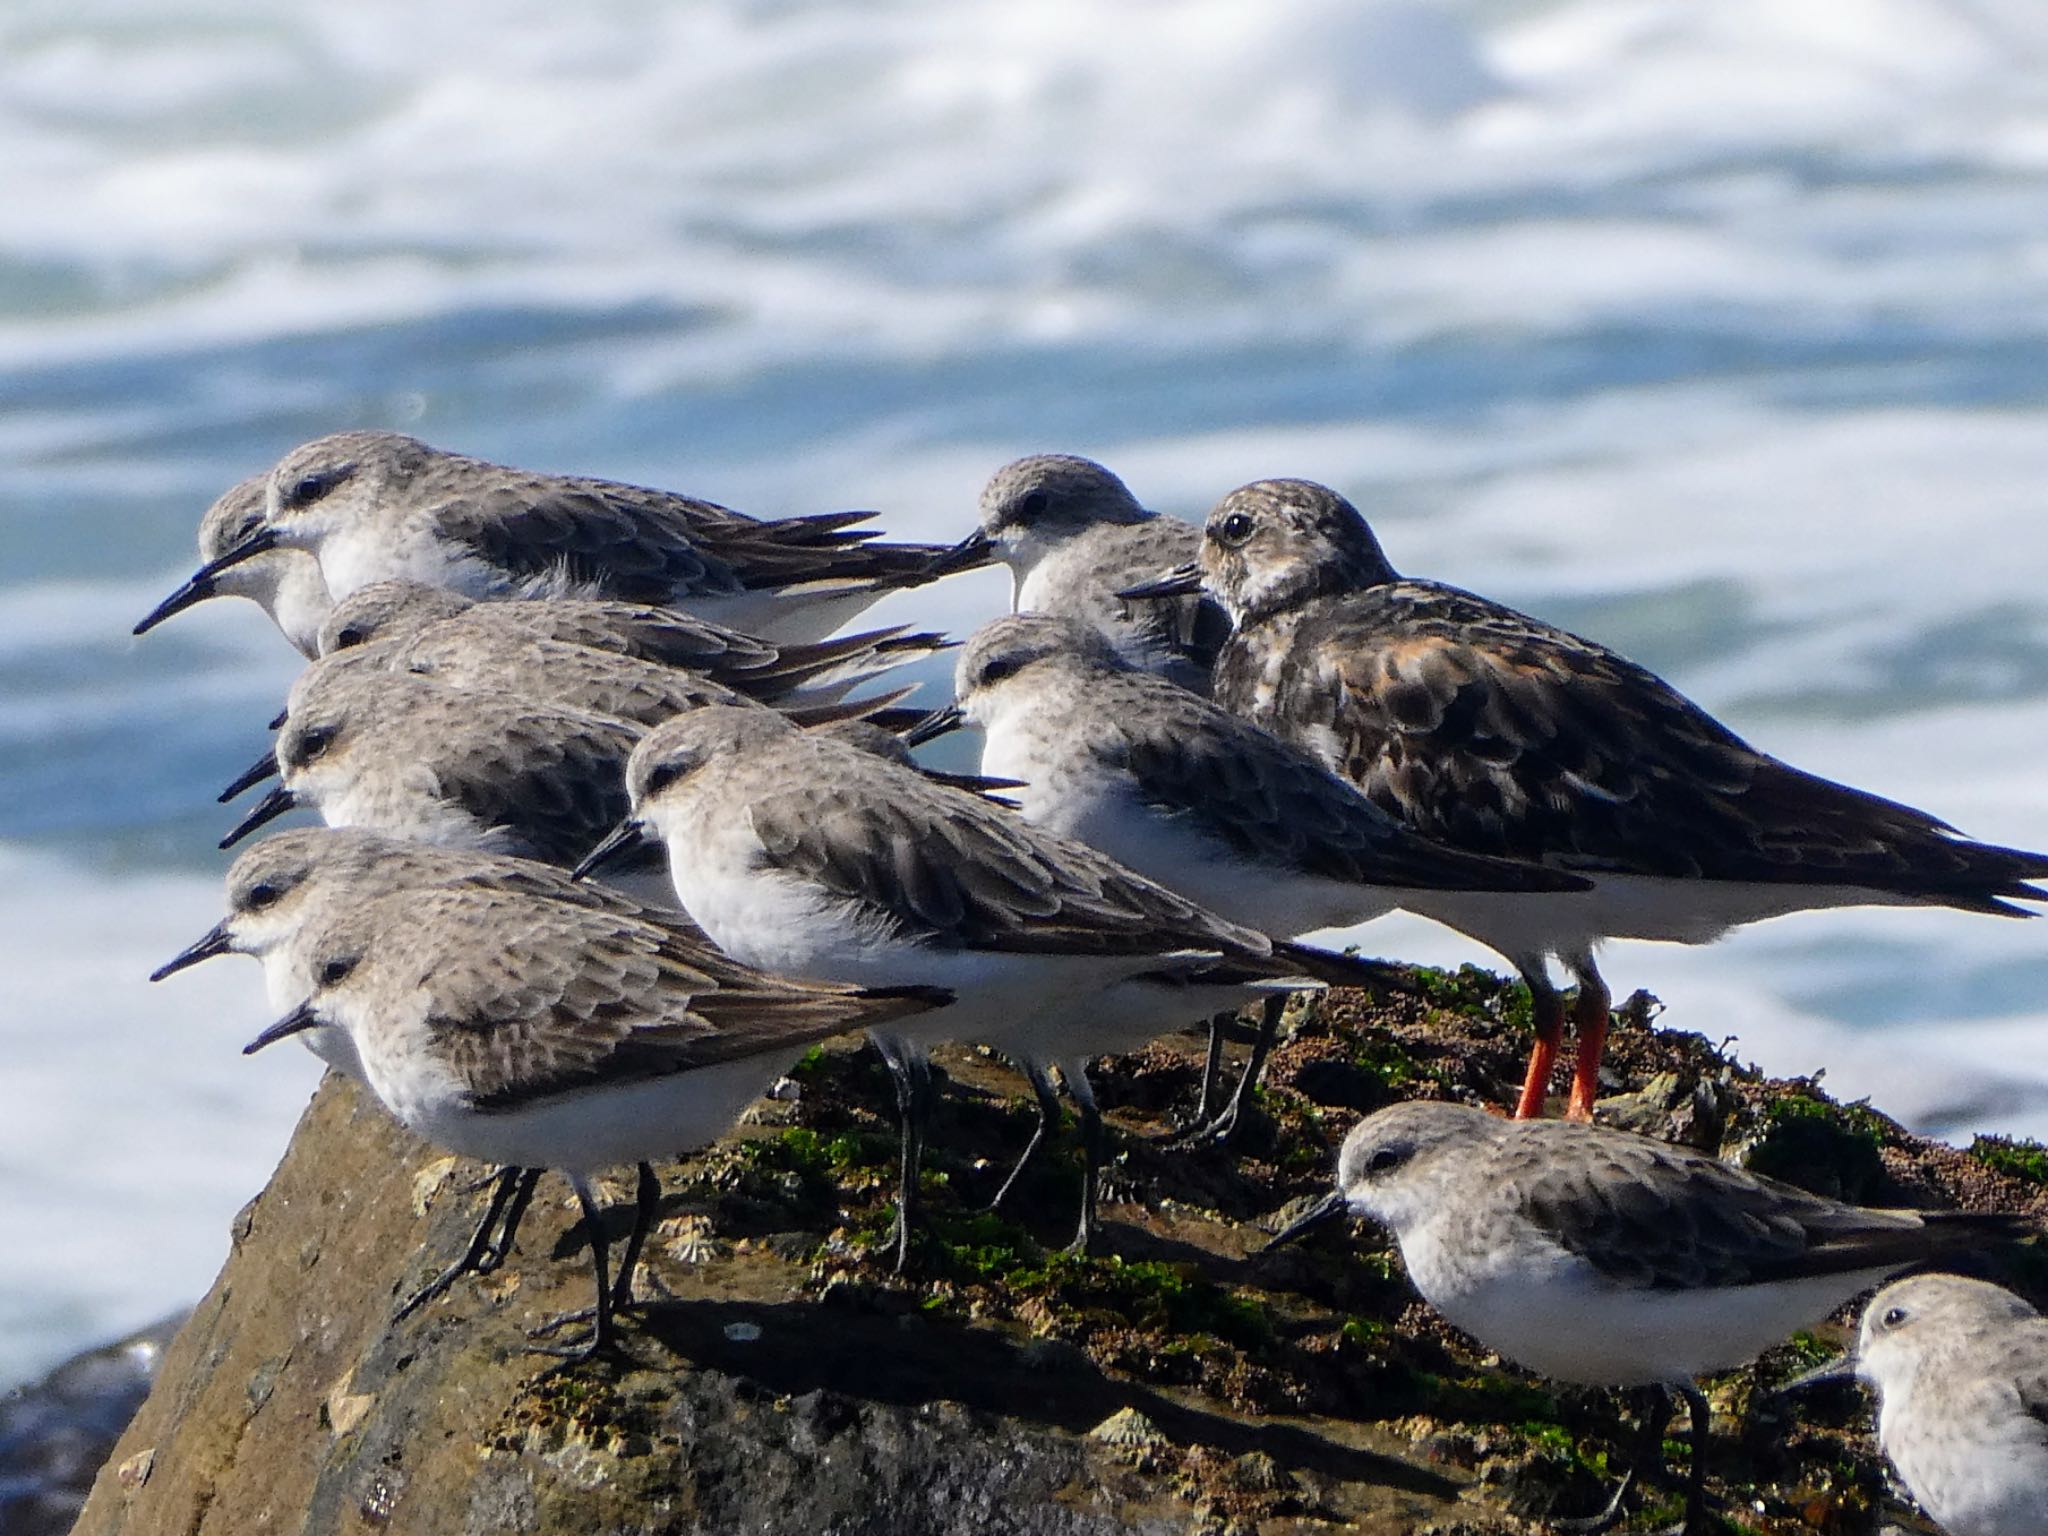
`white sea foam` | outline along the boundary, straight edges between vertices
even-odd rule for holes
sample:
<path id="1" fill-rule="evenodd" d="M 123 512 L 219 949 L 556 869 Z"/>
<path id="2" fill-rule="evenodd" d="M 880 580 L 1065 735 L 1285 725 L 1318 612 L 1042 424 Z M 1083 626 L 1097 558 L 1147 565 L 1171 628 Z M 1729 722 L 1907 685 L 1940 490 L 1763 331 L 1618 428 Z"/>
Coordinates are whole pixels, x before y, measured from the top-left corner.
<path id="1" fill-rule="evenodd" d="M 0 849 L 0 965 L 8 1000 L 0 1015 L 0 1170 L 8 1241 L 0 1244 L 0 1381 L 13 1381 L 59 1358 L 83 1338 L 140 1325 L 204 1291 L 226 1253 L 230 1220 L 281 1151 L 297 1110 L 318 1078 L 317 1065 L 298 1051 L 239 1060 L 236 1049 L 269 1020 L 258 968 L 245 960 L 218 960 L 151 987 L 147 973 L 205 931 L 220 916 L 219 882 L 195 877 L 87 873 L 55 860 Z"/>
<path id="2" fill-rule="evenodd" d="M 1138 343 L 1341 335 L 1384 342 L 1496 327 L 1553 331 L 1681 311 L 1714 328 L 1717 310 L 1768 309 L 1774 325 L 1825 335 L 1881 311 L 1990 335 L 2048 310 L 2032 197 L 2009 180 L 2048 161 L 2048 16 L 2029 0 L 1834 0 L 1827 6 L 1588 0 L 1516 5 L 1300 0 L 1249 9 L 1220 0 L 1054 0 L 1032 7 L 624 6 L 596 15 L 541 6 L 215 3 L 180 27 L 127 0 L 11 9 L 0 42 L 0 134 L 15 186 L 0 249 L 121 274 L 94 319 L 0 323 L 0 357 L 75 355 L 414 317 L 494 298 L 613 304 L 639 298 L 706 307 L 724 320 L 665 358 L 668 379 L 846 344 L 911 356 L 977 339 L 1024 343 L 1114 332 Z M 665 364 L 624 348 L 619 371 L 651 388 Z"/>

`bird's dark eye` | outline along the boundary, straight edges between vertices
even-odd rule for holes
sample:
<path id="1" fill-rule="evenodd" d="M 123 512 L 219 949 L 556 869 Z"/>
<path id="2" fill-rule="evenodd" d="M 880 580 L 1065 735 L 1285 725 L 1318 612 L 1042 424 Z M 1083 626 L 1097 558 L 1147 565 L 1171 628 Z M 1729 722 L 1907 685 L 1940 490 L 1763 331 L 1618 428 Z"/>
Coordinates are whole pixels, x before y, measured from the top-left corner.
<path id="1" fill-rule="evenodd" d="M 283 895 L 278 887 L 268 882 L 259 882 L 247 890 L 244 905 L 251 910 L 260 910 L 273 904 Z"/>
<path id="2" fill-rule="evenodd" d="M 1011 521 L 1021 526 L 1029 526 L 1045 513 L 1049 505 L 1049 495 L 1042 489 L 1036 489 L 1023 496 L 1015 503 Z"/>
<path id="3" fill-rule="evenodd" d="M 642 796 L 653 795 L 672 785 L 683 777 L 686 765 L 678 760 L 671 759 L 657 764 L 652 768 L 647 778 Z"/>
<path id="4" fill-rule="evenodd" d="M 370 637 L 368 631 L 357 625 L 349 625 L 342 628 L 335 637 L 334 649 L 339 650 L 356 647 L 366 642 Z"/>
<path id="5" fill-rule="evenodd" d="M 1908 1313 L 1906 1309 L 1894 1306 L 1886 1310 L 1881 1319 L 1881 1326 L 1888 1329 L 1895 1329 L 1907 1321 Z"/>
<path id="6" fill-rule="evenodd" d="M 981 670 L 979 681 L 982 686 L 995 684 L 1014 676 L 1022 669 L 1023 659 L 1013 656 L 998 656 L 988 661 Z"/>
<path id="7" fill-rule="evenodd" d="M 309 728 L 300 738 L 297 759 L 300 764 L 309 763 L 324 753 L 332 744 L 336 735 L 335 729 L 330 726 Z"/>
<path id="8" fill-rule="evenodd" d="M 318 985 L 324 988 L 334 986 L 345 980 L 357 966 L 359 957 L 342 957 L 329 960 L 322 965 L 317 974 Z"/>
<path id="9" fill-rule="evenodd" d="M 284 508 L 294 509 L 306 507 L 328 495 L 348 478 L 353 471 L 353 465 L 344 465 L 310 472 L 302 476 L 283 492 L 281 501 Z"/>
<path id="10" fill-rule="evenodd" d="M 1251 535 L 1254 529 L 1254 521 L 1250 515 L 1236 511 L 1221 519 L 1215 530 L 1216 537 L 1222 543 L 1233 546 L 1243 544 Z"/>
<path id="11" fill-rule="evenodd" d="M 1408 1151 L 1402 1147 L 1384 1146 L 1375 1150 L 1367 1160 L 1366 1169 L 1368 1173 L 1382 1173 L 1398 1167 L 1407 1159 Z"/>

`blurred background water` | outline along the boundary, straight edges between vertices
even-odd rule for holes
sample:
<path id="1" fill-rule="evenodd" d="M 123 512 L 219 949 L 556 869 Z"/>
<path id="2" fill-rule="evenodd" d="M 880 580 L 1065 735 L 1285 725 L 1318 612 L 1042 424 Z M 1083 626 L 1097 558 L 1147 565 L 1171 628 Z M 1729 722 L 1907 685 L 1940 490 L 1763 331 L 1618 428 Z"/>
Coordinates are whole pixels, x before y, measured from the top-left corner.
<path id="1" fill-rule="evenodd" d="M 0 16 L 0 1197 L 0 1385 L 198 1294 L 223 1256 L 229 1217 L 265 1177 L 315 1076 L 303 1053 L 235 1054 L 266 1017 L 255 967 L 221 961 L 151 989 L 140 978 L 219 915 L 216 789 L 254 753 L 297 660 L 248 604 L 214 603 L 137 642 L 127 628 L 193 564 L 196 517 L 213 495 L 303 438 L 350 425 L 395 426 L 484 457 L 669 485 L 765 515 L 871 505 L 903 537 L 957 537 L 991 468 L 1043 448 L 1100 456 L 1153 505 L 1195 517 L 1231 485 L 1274 473 L 1331 480 L 1369 512 L 1399 567 L 1475 587 L 1621 646 L 1776 752 L 2011 842 L 2048 846 L 2040 763 L 2048 741 L 2048 201 L 2048 14 L 2036 0 L 1272 0 L 1041 0 L 1026 6 L 730 0 L 698 4 L 236 0 L 11 0 Z M 2048 1131 L 2048 949 L 2032 924 L 1883 910 L 1767 924 L 1707 952 L 1622 946 L 1607 974 L 1780 1072 L 1817 1069 L 1927 1128 Z M 1006 601 L 1005 579 L 983 572 L 873 612 L 963 631 Z M 1486 958 L 1419 924 L 1384 923 L 1364 943 L 1420 959 Z"/>

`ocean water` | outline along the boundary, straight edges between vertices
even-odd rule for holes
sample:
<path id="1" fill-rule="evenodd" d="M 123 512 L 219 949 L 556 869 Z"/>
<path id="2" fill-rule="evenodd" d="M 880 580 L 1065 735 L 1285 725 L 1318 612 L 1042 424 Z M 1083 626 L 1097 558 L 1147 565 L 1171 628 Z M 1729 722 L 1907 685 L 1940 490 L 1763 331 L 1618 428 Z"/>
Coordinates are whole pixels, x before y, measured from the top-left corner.
<path id="1" fill-rule="evenodd" d="M 1975 835 L 2048 846 L 2048 227 L 2048 15 L 2035 0 L 1273 0 L 814 3 L 314 5 L 305 0 L 16 0 L 0 16 L 0 1181 L 0 1384 L 202 1290 L 315 1080 L 309 1056 L 235 1051 L 266 1019 L 255 967 L 225 960 L 151 988 L 141 977 L 218 916 L 217 787 L 252 757 L 296 659 L 248 604 L 212 604 L 136 642 L 127 628 L 192 565 L 196 516 L 217 492 L 302 439 L 348 425 L 395 426 L 479 455 L 676 486 L 764 514 L 871 505 L 904 537 L 956 537 L 989 470 L 1018 453 L 1057 447 L 1103 457 L 1155 506 L 1196 516 L 1232 484 L 1275 473 L 1331 480 L 1368 510 L 1398 566 L 1477 587 L 1619 645 L 1792 761 L 1937 810 Z M 1985 1125 L 2048 1134 L 2048 927 L 1879 910 L 1776 922 L 1702 952 L 1619 945 L 1607 973 L 1776 1070 L 1813 1070 L 1945 1135 Z M 871 616 L 965 630 L 1004 603 L 1003 579 L 986 573 L 888 602 Z M 1416 922 L 1362 934 L 1372 948 L 1430 959 L 1485 958 Z"/>

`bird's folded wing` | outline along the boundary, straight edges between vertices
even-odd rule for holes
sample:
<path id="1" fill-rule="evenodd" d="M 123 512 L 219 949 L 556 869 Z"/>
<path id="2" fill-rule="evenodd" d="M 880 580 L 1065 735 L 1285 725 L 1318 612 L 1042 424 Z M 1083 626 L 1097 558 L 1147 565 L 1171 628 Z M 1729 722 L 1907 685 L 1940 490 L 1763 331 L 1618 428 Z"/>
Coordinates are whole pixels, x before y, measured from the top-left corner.
<path id="1" fill-rule="evenodd" d="M 524 706 L 477 719 L 474 728 L 440 741 L 434 768 L 442 794 L 485 825 L 509 828 L 542 859 L 572 865 L 625 816 L 631 807 L 624 783 L 624 764 L 641 732 L 625 722 L 569 711 Z"/>
<path id="2" fill-rule="evenodd" d="M 1017 952 L 1118 955 L 1209 948 L 1231 955 L 1265 955 L 1271 946 L 1263 936 L 1227 923 L 1083 845 L 1044 833 L 983 798 L 925 780 L 913 770 L 880 762 L 839 743 L 818 742 L 817 780 L 790 791 L 771 791 L 750 801 L 751 823 L 771 864 L 862 905 L 909 937 L 946 947 Z M 834 783 L 834 773 L 856 782 Z"/>
<path id="3" fill-rule="evenodd" d="M 1427 583 L 1400 581 L 1303 621 L 1330 631 L 1316 648 L 1323 661 L 1280 685 L 1295 692 L 1295 706 L 1326 715 L 1342 772 L 1408 825 L 1464 848 L 1545 862 L 1573 870 L 1739 881 L 1855 885 L 1982 906 L 2048 869 L 2048 859 L 1970 844 L 1926 813 L 1795 770 L 1757 751 L 1659 678 L 1604 647 L 1469 594 Z"/>
<path id="4" fill-rule="evenodd" d="M 1116 724 L 1123 762 L 1144 798 L 1158 809 L 1178 814 L 1246 857 L 1334 880 L 1417 889 L 1553 891 L 1586 888 L 1583 878 L 1527 863 L 1468 853 L 1412 832 L 1299 747 L 1285 743 L 1255 724 L 1189 697 L 1182 706 L 1148 677 L 1103 678 L 1105 712 Z M 1121 709 L 1114 694 L 1126 690 L 1145 694 Z"/>

